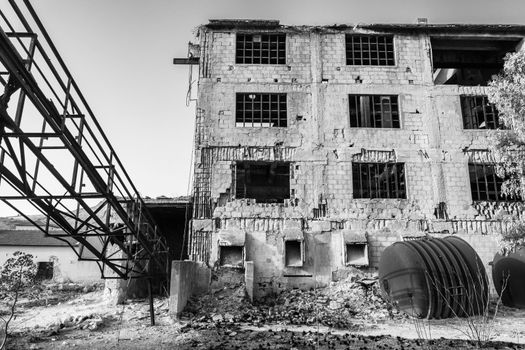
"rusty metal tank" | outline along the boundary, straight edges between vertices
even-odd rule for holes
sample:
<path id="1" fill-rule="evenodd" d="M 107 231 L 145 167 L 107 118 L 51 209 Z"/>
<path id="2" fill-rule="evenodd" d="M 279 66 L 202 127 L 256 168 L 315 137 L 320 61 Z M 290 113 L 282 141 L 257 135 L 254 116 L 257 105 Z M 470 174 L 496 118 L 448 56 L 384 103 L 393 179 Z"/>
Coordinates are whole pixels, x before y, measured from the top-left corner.
<path id="1" fill-rule="evenodd" d="M 458 316 L 459 317 L 481 314 L 487 302 L 489 290 L 487 276 L 482 262 L 478 255 L 468 243 L 454 235 L 443 238 L 432 238 L 428 237 L 421 239 L 397 242 L 385 249 L 381 256 L 379 266 L 379 275 L 380 285 L 384 296 L 401 310 L 410 315 L 421 318 L 433 318 L 438 319 Z"/>
<path id="2" fill-rule="evenodd" d="M 516 252 L 506 255 L 496 254 L 492 263 L 492 275 L 494 286 L 504 305 L 519 308 L 525 308 L 525 248 L 522 248 Z"/>

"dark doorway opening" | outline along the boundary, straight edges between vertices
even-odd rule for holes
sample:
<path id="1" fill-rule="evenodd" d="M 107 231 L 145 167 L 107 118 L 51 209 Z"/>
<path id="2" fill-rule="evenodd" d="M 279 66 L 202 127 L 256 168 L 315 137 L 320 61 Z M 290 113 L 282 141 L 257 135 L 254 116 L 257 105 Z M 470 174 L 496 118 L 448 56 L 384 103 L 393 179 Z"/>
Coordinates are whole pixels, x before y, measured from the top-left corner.
<path id="1" fill-rule="evenodd" d="M 39 280 L 49 280 L 53 279 L 53 273 L 54 269 L 53 262 L 38 262 L 37 264 L 37 268 L 36 279 Z"/>
<path id="2" fill-rule="evenodd" d="M 170 260 L 183 260 L 188 259 L 188 254 L 187 249 L 188 239 L 189 221 L 192 216 L 192 206 L 188 197 L 180 198 L 167 198 L 147 199 L 145 200 L 147 208 L 155 221 L 160 231 L 165 236 L 170 252 Z"/>

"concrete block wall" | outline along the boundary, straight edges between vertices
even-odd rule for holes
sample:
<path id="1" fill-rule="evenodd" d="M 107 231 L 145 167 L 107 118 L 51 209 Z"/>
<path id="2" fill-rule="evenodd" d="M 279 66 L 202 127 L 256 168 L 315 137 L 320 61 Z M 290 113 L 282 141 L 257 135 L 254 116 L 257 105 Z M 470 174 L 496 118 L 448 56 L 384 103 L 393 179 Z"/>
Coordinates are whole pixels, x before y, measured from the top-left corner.
<path id="1" fill-rule="evenodd" d="M 235 44 L 236 30 L 203 30 L 200 35 L 207 54 L 201 58 L 198 108 L 203 114 L 203 142 L 198 145 L 197 154 L 204 147 L 241 147 L 250 146 L 287 150 L 286 156 L 278 160 L 291 162 L 290 188 L 292 200 L 281 204 L 258 204 L 248 200 L 235 199 L 221 204 L 217 199 L 232 186 L 232 164 L 239 160 L 275 160 L 270 156 L 239 156 L 214 160 L 210 163 L 212 201 L 216 204 L 212 216 L 219 220 L 221 229 L 232 225 L 246 232 L 245 259 L 253 262 L 255 297 L 290 287 L 308 287 L 318 283 L 327 283 L 333 274 L 349 269 L 343 262 L 342 228 L 367 232 L 371 269 L 377 266 L 381 252 L 389 245 L 407 235 L 420 235 L 445 229 L 452 233 L 484 236 L 479 241 L 473 240 L 485 262 L 490 261 L 497 248 L 495 238 L 500 231 L 492 221 L 506 212 L 511 218 L 523 215 L 522 204 L 497 206 L 472 202 L 468 172 L 469 157 L 466 150 L 486 148 L 491 131 L 463 130 L 459 95 L 464 94 L 486 94 L 485 87 L 433 86 L 429 36 L 421 34 L 394 34 L 396 65 L 387 67 L 347 66 L 345 59 L 345 31 L 282 27 L 286 35 L 286 65 L 257 65 L 235 64 Z M 352 162 L 364 150 L 393 152 L 394 161 L 405 163 L 406 199 L 353 199 Z M 247 128 L 235 126 L 235 96 L 236 92 L 278 92 L 287 94 L 288 127 L 284 128 Z M 399 95 L 400 129 L 350 128 L 348 94 L 374 94 Z M 303 268 L 285 268 L 284 263 L 284 220 L 303 220 L 305 259 Z M 440 202 L 446 203 L 449 222 L 443 223 L 434 216 L 435 209 Z M 217 236 L 220 228 L 213 228 L 210 266 L 218 260 Z M 315 218 L 312 210 L 325 203 L 328 211 L 325 217 Z"/>

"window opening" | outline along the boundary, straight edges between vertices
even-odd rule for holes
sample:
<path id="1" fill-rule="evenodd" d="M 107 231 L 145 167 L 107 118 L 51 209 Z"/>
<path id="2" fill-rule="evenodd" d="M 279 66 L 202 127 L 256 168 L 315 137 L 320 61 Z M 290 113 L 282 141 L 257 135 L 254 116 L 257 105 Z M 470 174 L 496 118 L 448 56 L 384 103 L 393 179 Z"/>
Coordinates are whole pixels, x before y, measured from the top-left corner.
<path id="1" fill-rule="evenodd" d="M 490 38 L 441 38 L 431 38 L 432 54 L 432 58 L 434 73 L 434 84 L 454 84 L 468 86 L 487 85 L 488 81 L 503 68 L 504 58 L 507 52 L 514 52 L 521 39 L 513 38 L 500 38 L 496 39 Z"/>
<path id="2" fill-rule="evenodd" d="M 290 162 L 237 162 L 235 172 L 235 186 L 236 192 L 235 199 L 248 198 L 255 199 L 257 203 L 283 203 L 285 199 L 290 199 Z"/>
<path id="3" fill-rule="evenodd" d="M 236 64 L 286 64 L 286 34 L 242 34 L 238 33 L 236 37 Z"/>
<path id="4" fill-rule="evenodd" d="M 464 130 L 465 129 L 496 129 L 500 127 L 500 122 L 497 110 L 493 104 L 489 103 L 486 96 L 471 96 L 463 95 L 460 97 Z"/>
<path id="5" fill-rule="evenodd" d="M 39 280 L 49 280 L 53 279 L 53 275 L 54 267 L 53 262 L 38 262 L 37 268 L 36 279 Z"/>
<path id="6" fill-rule="evenodd" d="M 352 127 L 390 128 L 400 128 L 400 121 L 398 109 L 398 96 L 392 95 L 349 95 L 350 125 Z"/>
<path id="7" fill-rule="evenodd" d="M 393 41 L 393 36 L 360 35 L 346 35 L 346 65 L 360 65 L 383 66 L 391 66 L 395 65 Z"/>
<path id="8" fill-rule="evenodd" d="M 496 175 L 495 164 L 483 164 L 469 163 L 469 173 L 472 197 L 473 201 L 513 201 L 522 200 L 517 196 L 512 197 L 504 195 L 501 191 L 501 189 L 504 179 Z"/>
<path id="9" fill-rule="evenodd" d="M 361 163 L 355 162 L 352 164 L 353 188 L 353 198 L 406 198 L 406 189 L 405 180 L 404 163 Z"/>
<path id="10" fill-rule="evenodd" d="M 290 267 L 299 267 L 303 265 L 303 242 L 296 240 L 289 240 L 285 242 L 285 266 Z"/>
<path id="11" fill-rule="evenodd" d="M 243 255 L 244 247 L 242 246 L 220 246 L 220 266 L 229 266 L 242 267 L 244 263 L 244 259 Z"/>
<path id="12" fill-rule="evenodd" d="M 346 264 L 351 265 L 368 266 L 369 262 L 368 257 L 368 245 L 365 243 L 346 243 Z"/>
<path id="13" fill-rule="evenodd" d="M 236 93 L 236 127 L 287 127 L 287 98 L 286 94 L 264 93 Z"/>

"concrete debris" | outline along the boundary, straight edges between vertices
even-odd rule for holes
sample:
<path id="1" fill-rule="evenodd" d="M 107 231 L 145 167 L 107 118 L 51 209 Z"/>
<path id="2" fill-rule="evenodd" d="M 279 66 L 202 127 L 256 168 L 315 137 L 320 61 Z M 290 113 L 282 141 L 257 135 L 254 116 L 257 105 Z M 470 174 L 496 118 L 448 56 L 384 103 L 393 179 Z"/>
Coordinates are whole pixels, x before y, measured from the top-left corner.
<path id="1" fill-rule="evenodd" d="M 94 331 L 99 329 L 106 321 L 106 319 L 100 315 L 96 314 L 90 314 L 87 315 L 70 316 L 52 325 L 46 330 L 43 332 L 46 336 L 50 336 L 57 335 L 62 330 L 69 330 L 78 329 Z"/>
<path id="2" fill-rule="evenodd" d="M 181 316 L 202 324 L 202 328 L 209 328 L 209 323 L 218 327 L 226 324 L 231 325 L 239 322 L 259 326 L 268 324 L 311 325 L 322 325 L 339 329 L 356 330 L 355 320 L 365 320 L 374 322 L 381 319 L 406 317 L 388 305 L 381 296 L 377 281 L 377 277 L 372 275 L 353 276 L 331 283 L 329 287 L 307 290 L 292 289 L 283 291 L 276 295 L 266 297 L 252 306 L 245 297 L 244 284 L 227 287 L 208 295 L 192 298 Z"/>

